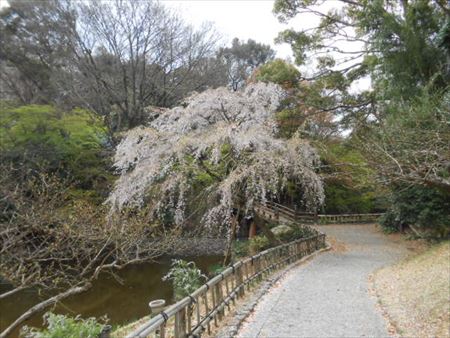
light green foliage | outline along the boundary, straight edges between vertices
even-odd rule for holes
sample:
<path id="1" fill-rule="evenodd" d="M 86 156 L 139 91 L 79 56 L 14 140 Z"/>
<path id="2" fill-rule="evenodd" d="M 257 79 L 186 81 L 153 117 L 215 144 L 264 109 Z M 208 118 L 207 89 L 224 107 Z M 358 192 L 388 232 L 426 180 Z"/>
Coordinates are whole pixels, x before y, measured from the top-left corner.
<path id="1" fill-rule="evenodd" d="M 36 172 L 57 173 L 63 177 L 70 177 L 76 184 L 76 189 L 72 190 L 73 197 L 84 194 L 85 190 L 103 190 L 113 176 L 108 173 L 106 157 L 103 153 L 107 145 L 109 139 L 103 123 L 98 117 L 85 110 L 75 109 L 69 112 L 63 112 L 50 105 L 31 105 L 15 107 L 2 105 L 0 112 L 0 154 L 2 161 L 11 163 L 22 168 L 20 180 L 26 179 L 29 172 Z"/>
<path id="2" fill-rule="evenodd" d="M 270 243 L 266 236 L 262 235 L 257 235 L 249 240 L 249 249 L 252 254 L 255 254 L 259 252 L 269 248 L 270 247 Z"/>
<path id="3" fill-rule="evenodd" d="M 84 110 L 76 109 L 70 112 L 60 112 L 51 106 L 45 105 L 29 105 L 12 109 L 5 108 L 0 111 L 0 137 L 2 141 L 0 146 L 2 151 L 19 150 L 27 150 L 28 147 L 37 146 L 46 146 L 54 150 L 56 156 L 72 161 L 77 161 L 85 151 L 96 150 L 100 149 L 107 141 L 105 128 L 99 118 Z"/>
<path id="4" fill-rule="evenodd" d="M 227 267 L 222 265 L 222 264 L 217 263 L 208 267 L 208 275 L 211 276 L 215 276 L 224 271 Z"/>
<path id="5" fill-rule="evenodd" d="M 329 142 L 322 147 L 321 152 L 321 158 L 323 163 L 322 174 L 325 180 L 325 203 L 324 212 L 329 214 L 342 213 L 367 213 L 379 211 L 385 208 L 382 196 L 386 193 L 375 180 L 375 171 L 369 165 L 367 161 L 359 150 L 353 145 L 351 141 L 342 141 L 337 140 Z"/>
<path id="6" fill-rule="evenodd" d="M 293 241 L 298 239 L 305 238 L 316 235 L 319 233 L 314 229 L 310 227 L 306 226 L 293 225 L 292 230 L 288 232 L 281 233 L 276 237 L 280 240 L 285 243 Z"/>
<path id="7" fill-rule="evenodd" d="M 281 85 L 284 87 L 291 88 L 297 86 L 300 78 L 300 73 L 294 65 L 290 64 L 285 61 L 280 59 L 275 60 L 267 63 L 260 67 L 257 72 L 256 76 L 256 80 L 261 81 L 269 82 L 273 82 Z"/>
<path id="8" fill-rule="evenodd" d="M 47 327 L 48 328 L 42 330 L 25 328 L 23 331 L 22 336 L 28 338 L 97 338 L 102 331 L 103 325 L 97 322 L 98 321 L 94 318 L 83 319 L 79 317 L 74 318 L 49 312 L 44 315 L 44 321 Z"/>
<path id="9" fill-rule="evenodd" d="M 181 259 L 174 259 L 172 262 L 172 266 L 168 273 L 163 277 L 164 282 L 168 280 L 172 281 L 175 296 L 175 300 L 179 300 L 189 295 L 197 289 L 202 285 L 202 283 L 206 282 L 207 278 L 196 266 L 194 262 L 188 262 Z"/>
<path id="10" fill-rule="evenodd" d="M 233 242 L 233 254 L 234 258 L 238 259 L 249 255 L 249 241 L 247 240 L 238 240 Z"/>

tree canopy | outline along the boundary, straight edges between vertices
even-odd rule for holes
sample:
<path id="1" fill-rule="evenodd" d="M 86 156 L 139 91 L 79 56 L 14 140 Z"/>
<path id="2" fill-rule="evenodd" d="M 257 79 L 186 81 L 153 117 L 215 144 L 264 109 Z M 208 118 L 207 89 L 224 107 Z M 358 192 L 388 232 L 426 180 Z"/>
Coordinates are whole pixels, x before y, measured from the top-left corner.
<path id="1" fill-rule="evenodd" d="M 136 206 L 150 208 L 153 219 L 163 221 L 167 219 L 176 224 L 182 225 L 195 213 L 206 227 L 218 229 L 230 224 L 234 209 L 240 209 L 243 215 L 251 213 L 255 201 L 275 198 L 281 194 L 289 181 L 295 183 L 301 191 L 299 207 L 309 210 L 316 210 L 323 202 L 323 188 L 321 178 L 314 172 L 319 157 L 308 142 L 297 137 L 286 139 L 277 138 L 277 126 L 274 113 L 282 106 L 286 94 L 279 85 L 258 83 L 250 85 L 240 92 L 231 92 L 224 88 L 209 90 L 186 99 L 184 106 L 174 108 L 165 112 L 147 127 L 141 127 L 129 131 L 117 148 L 114 165 L 122 174 L 109 198 L 113 210 Z"/>

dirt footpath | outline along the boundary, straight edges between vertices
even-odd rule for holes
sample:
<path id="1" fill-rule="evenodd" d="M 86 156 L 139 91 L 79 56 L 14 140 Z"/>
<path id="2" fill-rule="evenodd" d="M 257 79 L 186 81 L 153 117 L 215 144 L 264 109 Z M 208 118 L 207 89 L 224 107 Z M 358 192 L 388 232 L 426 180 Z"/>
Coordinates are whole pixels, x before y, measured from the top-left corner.
<path id="1" fill-rule="evenodd" d="M 327 225 L 318 228 L 327 234 L 334 249 L 320 255 L 306 264 L 293 269 L 263 297 L 253 312 L 242 326 L 239 332 L 238 337 L 390 337 L 390 332 L 387 321 L 383 317 L 374 297 L 370 295 L 368 279 L 370 274 L 380 267 L 391 264 L 405 256 L 407 252 L 405 247 L 382 233 L 372 225 Z"/>

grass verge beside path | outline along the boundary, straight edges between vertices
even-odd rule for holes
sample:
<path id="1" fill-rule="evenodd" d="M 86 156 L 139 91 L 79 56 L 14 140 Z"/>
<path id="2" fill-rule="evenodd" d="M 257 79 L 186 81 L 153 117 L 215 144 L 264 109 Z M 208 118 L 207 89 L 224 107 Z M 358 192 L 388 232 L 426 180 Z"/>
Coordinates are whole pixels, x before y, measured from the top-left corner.
<path id="1" fill-rule="evenodd" d="M 398 332 L 399 336 L 412 337 L 450 337 L 450 241 L 433 246 L 424 252 L 408 258 L 397 264 L 381 269 L 374 274 L 372 282 L 374 290 L 385 313 Z"/>

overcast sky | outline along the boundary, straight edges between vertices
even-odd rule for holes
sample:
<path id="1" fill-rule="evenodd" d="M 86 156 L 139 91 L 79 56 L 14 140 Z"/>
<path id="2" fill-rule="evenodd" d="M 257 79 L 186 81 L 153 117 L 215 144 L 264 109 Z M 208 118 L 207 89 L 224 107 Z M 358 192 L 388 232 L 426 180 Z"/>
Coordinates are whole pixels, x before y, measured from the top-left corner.
<path id="1" fill-rule="evenodd" d="M 285 59 L 293 59 L 290 46 L 286 44 L 275 45 L 274 40 L 280 31 L 289 28 L 293 28 L 299 30 L 315 27 L 318 22 L 318 18 L 313 15 L 306 15 L 298 16 L 291 20 L 286 24 L 280 23 L 272 12 L 274 0 L 161 0 L 165 5 L 175 10 L 184 18 L 186 22 L 198 27 L 205 22 L 211 22 L 219 33 L 223 36 L 223 45 L 229 45 L 234 36 L 242 40 L 252 39 L 265 44 L 270 44 L 277 53 L 277 57 Z M 338 3 L 330 0 L 326 2 L 318 8 L 321 11 L 327 11 Z M 301 67 L 302 73 L 309 73 L 312 69 L 311 64 Z M 346 50 L 350 50 L 354 48 L 351 44 L 339 43 L 340 47 Z M 0 7 L 5 6 L 7 0 L 0 0 Z M 369 81 L 362 81 L 366 83 L 362 87 L 367 87 Z"/>
<path id="2" fill-rule="evenodd" d="M 168 6 L 178 10 L 180 14 L 184 17 L 186 21 L 195 25 L 199 25 L 203 22 L 208 21 L 212 22 L 224 38 L 225 44 L 229 44 L 234 37 L 246 40 L 250 38 L 262 43 L 269 44 L 277 51 L 277 56 L 281 58 L 286 58 L 292 54 L 289 46 L 285 44 L 281 45 L 274 45 L 274 39 L 278 33 L 289 26 L 278 23 L 278 21 L 272 12 L 273 4 L 274 0 L 166 0 L 161 1 Z"/>
<path id="3" fill-rule="evenodd" d="M 258 42 L 271 45 L 276 51 L 279 58 L 293 60 L 291 48 L 288 44 L 275 44 L 274 41 L 280 31 L 290 28 L 297 30 L 307 29 L 318 26 L 319 18 L 311 14 L 298 15 L 286 24 L 280 23 L 272 12 L 274 0 L 161 0 L 165 5 L 174 9 L 189 23 L 198 26 L 205 22 L 212 22 L 217 30 L 223 37 L 223 43 L 228 46 L 234 37 L 245 40 L 250 38 Z M 337 1 L 325 1 L 321 6 L 314 8 L 320 11 L 325 12 L 339 4 Z M 335 45 L 345 50 L 357 50 L 362 47 L 353 43 L 337 42 Z M 300 68 L 303 74 L 307 75 L 311 75 L 313 61 Z M 338 60 L 345 60 L 342 56 L 335 53 L 330 53 Z M 363 87 L 367 86 L 367 81 L 362 82 L 366 82 Z M 356 87 L 360 87 L 359 83 Z"/>
<path id="4" fill-rule="evenodd" d="M 205 22 L 212 22 L 217 30 L 223 37 L 224 44 L 228 45 L 234 37 L 246 40 L 250 38 L 262 43 L 269 44 L 277 51 L 277 57 L 284 58 L 291 56 L 291 50 L 289 46 L 285 44 L 281 45 L 274 45 L 274 39 L 278 33 L 287 27 L 278 22 L 272 11 L 274 0 L 161 0 L 164 4 L 178 11 L 188 23 L 198 26 Z M 7 0 L 0 0 L 0 8 L 7 5 Z"/>

